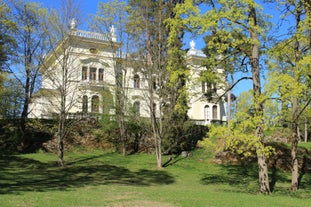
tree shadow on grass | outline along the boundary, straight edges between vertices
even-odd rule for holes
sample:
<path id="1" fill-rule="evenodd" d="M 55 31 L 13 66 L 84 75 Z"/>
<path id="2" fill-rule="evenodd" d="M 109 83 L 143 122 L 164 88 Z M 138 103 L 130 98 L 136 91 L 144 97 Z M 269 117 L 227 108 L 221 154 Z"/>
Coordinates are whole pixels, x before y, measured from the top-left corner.
<path id="1" fill-rule="evenodd" d="M 204 185 L 219 184 L 229 185 L 230 186 L 235 186 L 234 191 L 238 192 L 251 193 L 258 193 L 258 174 L 257 165 L 253 164 L 254 165 L 221 165 L 221 173 L 215 174 L 205 174 L 201 180 Z M 284 182 L 288 182 L 287 178 L 281 174 L 275 169 L 270 176 L 272 180 L 273 188 L 277 181 Z"/>
<path id="2" fill-rule="evenodd" d="M 90 163 L 83 165 L 76 166 L 74 162 L 67 166 L 62 168 L 57 167 L 54 163 L 43 163 L 27 158 L 23 158 L 16 156 L 0 156 L 0 194 L 18 194 L 27 191 L 39 191 L 39 192 L 55 190 L 69 190 L 72 188 L 80 187 L 90 185 L 111 185 L 115 184 L 139 186 L 162 185 L 174 183 L 174 178 L 164 171 L 142 169 L 136 172 L 123 167 L 108 164 L 98 161 L 95 163 Z M 94 159 L 95 159 L 99 156 L 95 156 Z M 89 160 L 93 158 L 87 158 Z"/>

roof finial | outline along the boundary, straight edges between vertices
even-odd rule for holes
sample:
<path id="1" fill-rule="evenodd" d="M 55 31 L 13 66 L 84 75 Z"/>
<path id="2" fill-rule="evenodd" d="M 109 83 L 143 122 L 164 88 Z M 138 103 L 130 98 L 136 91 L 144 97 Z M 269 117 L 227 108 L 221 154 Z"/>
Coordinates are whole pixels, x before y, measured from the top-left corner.
<path id="1" fill-rule="evenodd" d="M 191 40 L 190 44 L 190 48 L 193 49 L 195 49 L 195 44 L 194 40 Z"/>
<path id="2" fill-rule="evenodd" d="M 110 28 L 110 34 L 113 42 L 114 41 L 115 43 L 116 39 L 116 30 L 113 24 Z"/>
<path id="3" fill-rule="evenodd" d="M 73 17 L 70 23 L 70 29 L 72 30 L 76 29 L 76 21 Z"/>

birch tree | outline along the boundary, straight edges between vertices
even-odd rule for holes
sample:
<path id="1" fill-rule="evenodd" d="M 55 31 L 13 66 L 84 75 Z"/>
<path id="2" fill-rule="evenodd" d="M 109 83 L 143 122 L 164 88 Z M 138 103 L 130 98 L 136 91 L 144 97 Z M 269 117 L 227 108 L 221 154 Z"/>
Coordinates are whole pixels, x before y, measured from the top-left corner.
<path id="1" fill-rule="evenodd" d="M 77 91 L 77 86 L 73 80 L 77 80 L 77 75 L 76 71 L 81 67 L 77 56 L 73 54 L 75 44 L 77 43 L 74 38 L 74 32 L 76 25 L 80 20 L 80 15 L 79 4 L 74 4 L 76 3 L 72 0 L 67 1 L 63 0 L 58 12 L 52 10 L 49 17 L 49 24 L 46 26 L 49 31 L 48 41 L 50 48 L 48 55 L 44 59 L 42 66 L 43 79 L 45 79 L 47 89 L 45 93 L 49 98 L 49 105 L 52 106 L 50 113 L 53 114 L 53 113 L 57 114 L 57 131 L 56 135 L 58 142 L 58 166 L 64 166 L 64 140 L 66 137 L 70 128 L 70 124 L 67 120 L 70 109 L 78 102 L 75 99 Z"/>

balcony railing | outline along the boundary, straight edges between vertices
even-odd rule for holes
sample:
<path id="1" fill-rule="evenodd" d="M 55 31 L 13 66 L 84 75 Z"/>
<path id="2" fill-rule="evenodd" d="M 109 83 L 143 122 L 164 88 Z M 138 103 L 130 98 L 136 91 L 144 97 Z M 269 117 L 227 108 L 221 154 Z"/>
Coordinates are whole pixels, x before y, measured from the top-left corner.
<path id="1" fill-rule="evenodd" d="M 109 34 L 105 34 L 101 33 L 92 32 L 80 30 L 71 30 L 71 35 L 80 37 L 85 38 L 98 40 L 103 41 L 111 41 L 113 40 Z"/>

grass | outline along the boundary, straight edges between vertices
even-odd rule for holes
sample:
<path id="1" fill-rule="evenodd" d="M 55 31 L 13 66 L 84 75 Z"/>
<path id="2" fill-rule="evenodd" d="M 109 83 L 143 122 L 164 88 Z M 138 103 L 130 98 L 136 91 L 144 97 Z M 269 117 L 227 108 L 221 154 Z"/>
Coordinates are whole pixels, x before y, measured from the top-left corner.
<path id="1" fill-rule="evenodd" d="M 305 174 L 302 179 L 303 188 L 294 193 L 287 190 L 290 184 L 290 174 L 278 171 L 273 172 L 275 184 L 273 194 L 269 196 L 257 194 L 257 173 L 256 166 L 227 166 L 212 164 L 209 156 L 202 150 L 196 150 L 191 157 L 183 158 L 177 157 L 163 170 L 156 170 L 155 155 L 139 154 L 123 157 L 117 153 L 96 151 L 66 153 L 66 167 L 60 168 L 56 166 L 56 155 L 47 153 L 40 153 L 20 155 L 0 156 L 0 207 L 7 207 L 14 206 L 75 207 L 112 206 L 116 207 L 127 206 L 172 207 L 198 207 L 202 206 L 210 207 L 277 206 L 287 207 L 294 206 L 310 206 L 311 200 L 311 174 Z M 165 161 L 169 157 L 164 157 Z"/>
<path id="2" fill-rule="evenodd" d="M 310 142 L 305 142 L 301 141 L 298 145 L 301 147 L 308 148 L 306 149 L 311 149 L 311 142 L 309 141 Z"/>

